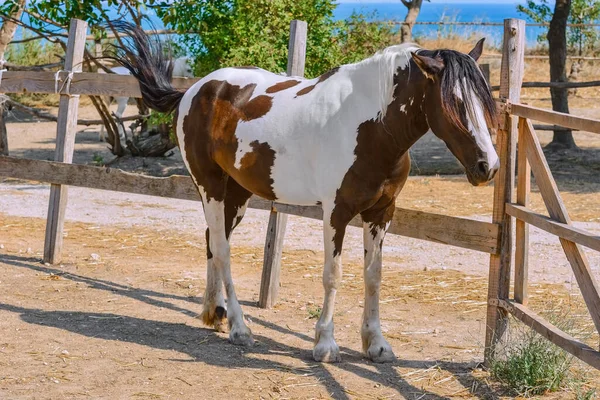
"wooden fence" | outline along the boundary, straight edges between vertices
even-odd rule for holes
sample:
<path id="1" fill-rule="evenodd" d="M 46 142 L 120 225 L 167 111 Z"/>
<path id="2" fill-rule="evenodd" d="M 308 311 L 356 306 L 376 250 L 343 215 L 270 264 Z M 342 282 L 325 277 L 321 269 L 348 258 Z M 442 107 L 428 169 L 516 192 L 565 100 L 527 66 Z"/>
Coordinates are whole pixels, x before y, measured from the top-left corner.
<path id="1" fill-rule="evenodd" d="M 596 327 L 600 327 L 600 300 L 596 284 L 583 253 L 576 243 L 600 250 L 599 238 L 571 226 L 529 119 L 600 133 L 600 121 L 580 118 L 518 104 L 522 81 L 525 21 L 511 19 L 504 22 L 505 35 L 501 76 L 500 98 L 503 123 L 497 137 L 497 145 L 502 165 L 495 179 L 492 223 L 400 208 L 396 209 L 389 233 L 490 253 L 489 284 L 485 356 L 488 363 L 494 355 L 496 344 L 505 330 L 509 312 L 552 341 L 596 368 L 600 368 L 600 353 L 560 331 L 527 309 L 527 225 L 531 224 L 559 236 L 576 275 Z M 72 164 L 77 114 L 77 99 L 80 94 L 140 97 L 139 85 L 134 77 L 79 72 L 76 68 L 82 56 L 85 42 L 86 23 L 73 19 L 69 33 L 69 43 L 64 72 L 5 72 L 0 83 L 0 92 L 59 93 L 61 97 L 57 126 L 56 161 L 42 161 L 0 156 L 0 176 L 52 183 L 45 243 L 44 260 L 51 263 L 60 262 L 65 207 L 68 194 L 68 185 L 198 201 L 199 197 L 190 177 L 178 176 L 158 178 L 129 173 L 114 169 Z M 278 288 L 282 242 L 287 214 L 322 219 L 322 208 L 280 204 L 253 197 L 248 207 L 270 211 L 261 286 L 260 306 L 269 307 L 275 302 Z M 306 24 L 293 20 L 290 41 L 288 73 L 302 75 L 306 38 Z M 532 170 L 550 212 L 551 219 L 535 214 L 526 208 L 529 188 L 529 167 Z M 510 298 L 509 288 L 512 259 L 513 238 L 511 232 L 513 218 L 517 219 L 514 299 Z M 519 177 L 516 203 L 513 202 L 517 133 L 519 137 Z M 196 79 L 175 79 L 175 87 L 188 88 Z M 363 226 L 358 216 L 350 223 L 354 226 Z"/>
<path id="2" fill-rule="evenodd" d="M 509 313 L 557 345 L 595 368 L 600 369 L 600 352 L 557 328 L 527 307 L 529 231 L 528 226 L 533 225 L 558 237 L 576 278 L 583 297 L 597 331 L 600 331 L 600 291 L 581 245 L 600 251 L 600 237 L 573 227 L 534 130 L 532 120 L 600 134 L 600 121 L 556 112 L 519 104 L 519 100 L 524 68 L 524 45 L 525 23 L 521 20 L 505 20 L 505 27 L 500 92 L 501 127 L 498 131 L 497 144 L 501 159 L 501 166 L 495 184 L 494 215 L 493 222 L 500 224 L 500 255 L 491 255 L 485 361 L 493 359 L 497 343 L 503 338 Z M 546 217 L 528 209 L 531 173 L 534 177 L 550 216 Z M 510 297 L 510 285 L 513 239 L 511 232 L 513 217 L 516 221 L 514 287 L 513 298 Z M 519 165 L 515 202 L 513 197 L 516 157 Z"/>

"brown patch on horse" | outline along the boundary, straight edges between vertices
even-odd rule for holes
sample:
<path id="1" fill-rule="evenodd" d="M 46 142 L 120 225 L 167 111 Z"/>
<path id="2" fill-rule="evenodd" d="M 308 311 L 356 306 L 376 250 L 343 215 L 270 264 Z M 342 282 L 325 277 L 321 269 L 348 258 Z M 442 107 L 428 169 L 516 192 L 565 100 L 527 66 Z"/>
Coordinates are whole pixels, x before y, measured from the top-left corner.
<path id="1" fill-rule="evenodd" d="M 268 88 L 267 88 L 265 92 L 269 94 L 279 92 L 295 86 L 299 84 L 301 82 L 297 80 L 289 80 L 287 81 L 283 81 L 276 84 Z"/>
<path id="2" fill-rule="evenodd" d="M 257 143 L 251 146 L 255 150 L 250 154 L 256 161 L 243 163 L 239 169 L 234 166 L 238 144 L 235 132 L 240 121 L 250 121 L 261 117 L 268 113 L 272 106 L 272 97 L 263 95 L 251 99 L 257 84 L 249 84 L 242 87 L 223 81 L 212 80 L 204 84 L 192 100 L 189 111 L 183 122 L 183 127 L 186 157 L 193 176 L 206 193 L 208 198 L 223 201 L 227 191 L 225 180 L 228 176 L 239 184 L 247 193 L 251 192 L 268 199 L 275 199 L 270 174 L 274 161 L 275 153 L 267 143 Z"/>
<path id="3" fill-rule="evenodd" d="M 389 104 L 385 117 L 380 122 L 378 118 L 366 121 L 359 125 L 355 151 L 356 159 L 345 175 L 339 188 L 336 193 L 335 203 L 330 222 L 335 231 L 334 238 L 334 255 L 340 254 L 342 248 L 344 229 L 351 219 L 358 214 L 373 228 L 385 228 L 386 224 L 392 220 L 397 196 L 407 179 L 410 169 L 410 159 L 408 150 L 416 140 L 424 134 L 428 128 L 424 113 L 420 112 L 422 98 L 416 85 L 411 85 L 410 89 L 397 84 L 394 102 Z M 407 80 L 409 71 L 402 71 L 395 79 L 399 82 Z M 390 132 L 389 127 L 395 127 L 395 131 Z M 372 229 L 372 234 L 376 235 L 376 230 Z M 406 111 L 401 111 L 401 106 Z M 416 118 L 420 114 L 422 118 Z"/>
<path id="4" fill-rule="evenodd" d="M 328 71 L 319 77 L 317 82 L 313 85 L 304 88 L 297 92 L 296 96 L 301 96 L 309 93 L 320 83 L 321 83 L 329 78 L 335 74 L 339 70 L 339 66 L 334 68 Z"/>

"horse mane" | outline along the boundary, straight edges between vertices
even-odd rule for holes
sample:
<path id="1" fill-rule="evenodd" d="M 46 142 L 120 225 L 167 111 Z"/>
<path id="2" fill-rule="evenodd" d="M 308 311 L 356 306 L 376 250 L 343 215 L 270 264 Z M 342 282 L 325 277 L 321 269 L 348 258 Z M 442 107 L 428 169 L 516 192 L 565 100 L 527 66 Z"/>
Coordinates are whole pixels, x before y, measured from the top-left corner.
<path id="1" fill-rule="evenodd" d="M 380 98 L 379 102 L 380 109 L 378 115 L 380 120 L 385 117 L 388 106 L 393 100 L 395 84 L 394 83 L 394 77 L 399 67 L 410 66 L 411 52 L 419 49 L 418 45 L 411 43 L 403 43 L 405 44 L 391 46 L 379 51 L 374 55 L 356 64 L 359 65 L 373 64 L 377 68 Z"/>
<path id="2" fill-rule="evenodd" d="M 442 109 L 446 117 L 458 128 L 465 133 L 469 132 L 461 117 L 461 111 L 466 111 L 468 116 L 474 116 L 477 105 L 476 100 L 480 102 L 488 126 L 497 126 L 497 118 L 496 105 L 491 93 L 490 88 L 476 62 L 468 55 L 452 50 L 441 49 L 443 50 L 419 50 L 419 55 L 441 59 L 444 64 L 441 80 Z M 457 93 L 462 94 L 462 98 L 458 97 Z"/>

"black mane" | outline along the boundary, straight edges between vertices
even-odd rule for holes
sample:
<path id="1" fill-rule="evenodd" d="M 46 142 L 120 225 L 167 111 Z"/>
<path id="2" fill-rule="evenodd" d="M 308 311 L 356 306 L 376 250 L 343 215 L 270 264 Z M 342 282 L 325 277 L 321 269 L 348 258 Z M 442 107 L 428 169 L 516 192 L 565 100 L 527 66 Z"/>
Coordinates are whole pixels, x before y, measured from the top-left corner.
<path id="1" fill-rule="evenodd" d="M 442 105 L 444 113 L 461 131 L 468 132 L 468 128 L 464 124 L 462 116 L 466 111 L 467 115 L 472 115 L 473 102 L 469 101 L 466 97 L 468 93 L 474 93 L 481 103 L 488 126 L 495 127 L 497 124 L 497 117 L 496 104 L 491 93 L 490 88 L 476 62 L 468 55 L 452 50 L 443 49 L 441 50 L 422 50 L 418 52 L 421 55 L 436 58 L 444 63 L 444 67 L 442 71 L 441 86 Z M 460 89 L 466 101 L 462 101 L 455 95 L 455 89 L 457 85 Z"/>

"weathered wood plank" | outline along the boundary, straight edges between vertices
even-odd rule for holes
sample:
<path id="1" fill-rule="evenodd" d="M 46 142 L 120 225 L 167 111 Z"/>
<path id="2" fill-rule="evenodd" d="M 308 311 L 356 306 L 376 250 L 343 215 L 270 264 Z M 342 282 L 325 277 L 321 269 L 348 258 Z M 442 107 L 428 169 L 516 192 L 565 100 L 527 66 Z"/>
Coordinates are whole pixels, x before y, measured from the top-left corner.
<path id="1" fill-rule="evenodd" d="M 46 227 L 44 249 L 44 261 L 53 264 L 60 262 L 63 240 L 64 216 L 67 202 L 68 192 L 67 186 L 61 185 L 51 185 Z M 79 96 L 61 94 L 60 99 L 57 123 L 57 131 L 55 161 L 66 163 L 72 162 L 74 148 L 79 100 Z M 65 71 L 81 71 L 85 45 L 85 39 L 87 28 L 87 22 L 75 19 L 71 19 L 69 36 L 65 58 Z"/>
<path id="2" fill-rule="evenodd" d="M 514 297 L 517 302 L 523 304 L 527 304 L 528 292 L 528 264 L 529 242 L 529 225 L 522 220 L 516 220 L 516 227 L 515 250 L 515 268 Z M 527 159 L 526 144 L 523 131 L 525 128 L 526 120 L 519 117 L 518 163 L 517 203 L 527 208 L 529 199 L 531 175 L 531 169 Z"/>
<path id="3" fill-rule="evenodd" d="M 505 204 L 512 201 L 514 185 L 517 126 L 516 119 L 505 113 L 503 117 L 504 123 L 502 129 L 498 129 L 497 140 L 497 148 L 500 158 L 500 167 L 494 183 L 494 197 L 492 222 L 500 225 L 500 253 L 492 255 L 490 259 L 488 296 L 488 300 L 508 298 L 510 286 L 510 279 L 512 255 L 512 223 L 511 218 L 505 214 Z M 515 103 L 519 101 L 524 69 L 525 31 L 525 21 L 516 19 L 504 19 L 504 32 L 503 55 L 501 67 L 500 98 Z M 487 308 L 486 325 L 485 352 L 484 356 L 487 366 L 495 356 L 496 344 L 502 340 L 507 324 L 507 317 L 505 311 L 490 303 Z"/>
<path id="4" fill-rule="evenodd" d="M 600 252 L 600 236 L 594 234 L 567 224 L 558 222 L 546 216 L 534 212 L 526 207 L 515 204 L 507 204 L 506 209 L 507 214 L 547 232 L 565 239 L 572 242 L 582 245 Z"/>
<path id="5" fill-rule="evenodd" d="M 49 161 L 23 159 L 12 157 L 0 157 L 0 176 L 65 185 L 178 199 L 200 201 L 200 197 L 189 176 L 173 176 L 166 178 L 159 178 L 130 173 L 116 169 L 82 165 L 67 164 Z M 498 244 L 499 225 L 491 223 L 401 208 L 396 208 L 393 220 L 388 232 L 394 234 L 461 247 L 468 249 L 490 253 L 498 252 Z M 276 203 L 253 196 L 248 204 L 250 208 L 271 211 L 273 206 L 277 212 L 321 220 L 323 213 L 319 206 L 298 206 Z M 350 225 L 362 228 L 362 222 L 358 216 Z"/>
<path id="6" fill-rule="evenodd" d="M 570 335 L 562 331 L 541 317 L 525 306 L 509 300 L 499 300 L 499 306 L 511 314 L 516 318 L 556 345 L 595 368 L 600 370 L 600 353 L 591 347 L 581 342 Z"/>
<path id="7" fill-rule="evenodd" d="M 558 112 L 521 104 L 514 103 L 510 105 L 511 114 L 517 116 L 554 125 L 600 134 L 600 120 L 592 119 Z"/>
<path id="8" fill-rule="evenodd" d="M 527 124 L 524 130 L 524 136 L 526 140 L 527 154 L 535 180 L 551 218 L 564 224 L 570 225 L 571 221 L 549 168 L 538 139 L 532 126 L 531 121 L 527 120 Z M 564 238 L 560 238 L 561 245 L 570 263 L 586 304 L 597 329 L 600 333 L 600 292 L 599 287 L 591 271 L 587 257 L 579 245 Z"/>
<path id="9" fill-rule="evenodd" d="M 258 306 L 262 308 L 270 308 L 274 306 L 277 298 L 281 265 L 281 258 L 285 233 L 287 222 L 287 214 L 279 213 L 273 208 L 270 215 L 264 250 L 263 269 Z M 290 26 L 290 35 L 288 53 L 287 76 L 304 76 L 307 34 L 307 22 L 298 20 L 292 20 Z"/>
<path id="10" fill-rule="evenodd" d="M 69 72 L 60 72 L 57 76 L 55 72 L 24 71 L 6 71 L 0 83 L 0 93 L 40 93 L 53 94 L 59 92 L 64 94 L 81 95 L 102 95 L 118 97 L 132 97 L 141 98 L 138 80 L 134 77 L 125 75 L 94 73 L 80 72 L 74 73 L 69 89 L 64 84 Z M 186 78 L 176 77 L 172 80 L 174 88 L 185 90 L 201 79 L 199 78 Z"/>

